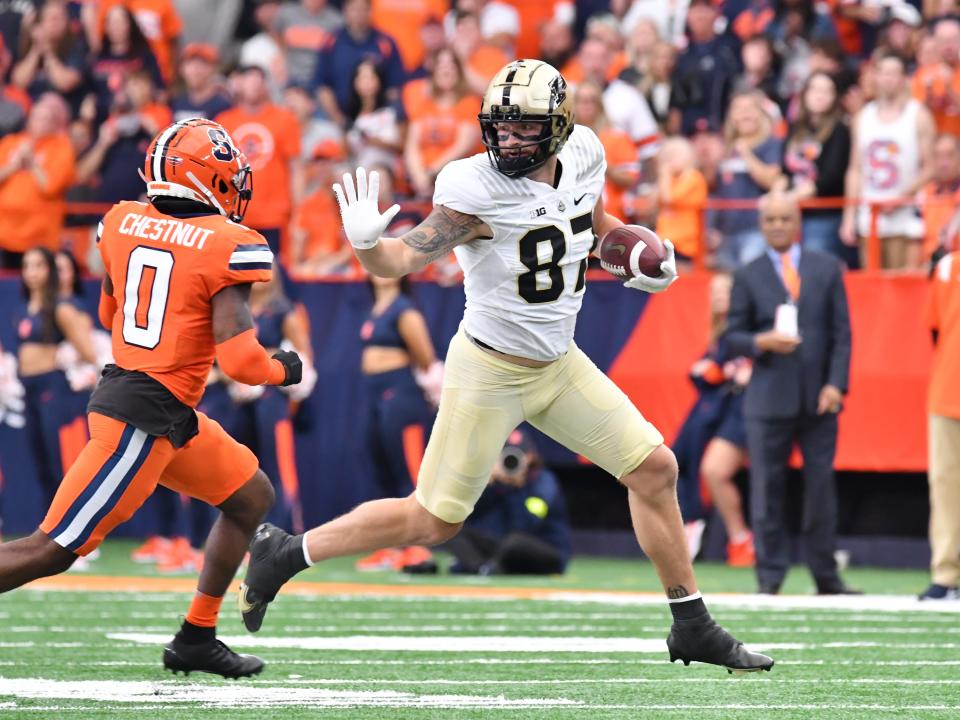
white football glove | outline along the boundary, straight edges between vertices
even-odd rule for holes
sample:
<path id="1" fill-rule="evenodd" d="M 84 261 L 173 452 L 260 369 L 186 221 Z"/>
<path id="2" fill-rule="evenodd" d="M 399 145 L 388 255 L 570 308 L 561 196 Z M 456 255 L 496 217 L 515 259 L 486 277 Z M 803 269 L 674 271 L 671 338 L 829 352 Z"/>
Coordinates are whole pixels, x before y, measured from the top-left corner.
<path id="1" fill-rule="evenodd" d="M 381 215 L 378 208 L 379 184 L 379 175 L 377 171 L 371 171 L 368 188 L 366 170 L 359 166 L 356 171 L 356 191 L 352 175 L 348 173 L 343 174 L 343 187 L 338 182 L 332 186 L 338 202 L 346 236 L 353 247 L 357 249 L 370 249 L 376 246 L 380 238 L 401 207 L 396 203 Z"/>
<path id="2" fill-rule="evenodd" d="M 664 240 L 664 246 L 666 250 L 666 259 L 659 265 L 662 273 L 660 277 L 653 278 L 640 274 L 624 283 L 624 287 L 645 291 L 649 293 L 658 293 L 665 290 L 679 278 L 676 267 L 674 246 L 670 240 Z"/>

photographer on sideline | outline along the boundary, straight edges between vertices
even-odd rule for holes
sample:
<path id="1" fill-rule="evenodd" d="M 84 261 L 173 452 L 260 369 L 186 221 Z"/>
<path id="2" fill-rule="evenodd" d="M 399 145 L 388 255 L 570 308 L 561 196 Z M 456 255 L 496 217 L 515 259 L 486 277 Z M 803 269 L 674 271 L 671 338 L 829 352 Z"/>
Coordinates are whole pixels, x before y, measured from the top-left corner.
<path id="1" fill-rule="evenodd" d="M 569 520 L 565 500 L 556 477 L 542 465 L 528 432 L 518 428 L 511 433 L 495 466 L 489 483 L 460 534 L 447 542 L 445 547 L 457 559 L 450 569 L 451 573 L 488 575 L 501 574 L 558 574 L 564 572 L 571 556 Z"/>

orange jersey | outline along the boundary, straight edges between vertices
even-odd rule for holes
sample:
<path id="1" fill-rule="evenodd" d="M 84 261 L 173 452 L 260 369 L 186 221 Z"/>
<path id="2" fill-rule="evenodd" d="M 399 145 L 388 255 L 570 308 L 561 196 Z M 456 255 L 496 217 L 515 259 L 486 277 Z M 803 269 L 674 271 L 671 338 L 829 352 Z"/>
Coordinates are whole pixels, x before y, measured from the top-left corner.
<path id="1" fill-rule="evenodd" d="M 342 246 L 340 213 L 329 187 L 324 187 L 306 197 L 299 206 L 293 224 L 307 233 L 307 239 L 303 252 L 303 257 L 294 259 L 298 261 L 308 260 L 319 254 L 332 254 L 338 251 Z"/>
<path id="2" fill-rule="evenodd" d="M 953 69 L 940 62 L 917 69 L 910 86 L 913 97 L 928 107 L 932 111 L 938 132 L 960 135 L 960 83 L 960 69 Z"/>
<path id="3" fill-rule="evenodd" d="M 468 61 L 469 67 L 486 82 L 489 82 L 500 69 L 510 62 L 510 58 L 500 49 L 494 45 L 482 44 L 474 50 Z"/>
<path id="4" fill-rule="evenodd" d="M 421 27 L 431 18 L 441 23 L 448 9 L 448 3 L 443 0 L 373 0 L 371 20 L 374 27 L 384 33 L 391 35 L 396 42 L 403 64 L 407 71 L 412 71 L 423 63 L 425 51 L 420 35 Z"/>
<path id="5" fill-rule="evenodd" d="M 656 232 L 662 238 L 670 239 L 674 244 L 676 252 L 690 258 L 696 258 L 702 253 L 703 219 L 703 212 L 706 207 L 708 191 L 707 182 L 700 171 L 692 168 L 683 171 L 671 179 L 669 191 L 670 197 L 658 214 Z"/>
<path id="6" fill-rule="evenodd" d="M 65 194 L 74 177 L 75 157 L 73 146 L 67 134 L 61 133 L 34 140 L 25 132 L 7 135 L 0 140 L 0 167 L 7 165 L 24 144 L 34 143 L 30 154 L 31 162 L 37 165 L 47 182 L 42 187 L 33 171 L 25 168 L 16 171 L 0 184 L 0 248 L 17 252 L 23 252 L 34 246 L 41 245 L 50 249 L 58 248 L 65 215 Z"/>
<path id="7" fill-rule="evenodd" d="M 513 6 L 518 12 L 520 23 L 520 31 L 516 41 L 516 52 L 517 58 L 535 58 L 540 56 L 540 34 L 543 24 L 556 15 L 557 6 L 563 4 L 561 0 L 506 0 L 506 4 Z"/>
<path id="8" fill-rule="evenodd" d="M 571 85 L 576 85 L 584 81 L 584 72 L 579 59 L 575 56 L 565 64 L 561 71 L 564 78 Z M 614 80 L 629 64 L 629 60 L 625 52 L 622 51 L 614 55 L 607 68 L 606 75 L 607 82 Z"/>
<path id="9" fill-rule="evenodd" d="M 168 106 L 162 103 L 152 102 L 141 108 L 140 114 L 152 122 L 156 129 L 152 134 L 156 134 L 174 122 L 172 112 Z"/>
<path id="10" fill-rule="evenodd" d="M 299 157 L 301 132 L 299 121 L 290 111 L 275 105 L 267 105 L 252 114 L 237 106 L 221 114 L 215 119 L 230 133 L 236 147 L 245 154 L 253 172 L 254 195 L 243 221 L 252 227 L 262 229 L 284 228 L 288 224 L 292 209 L 290 162 Z"/>
<path id="11" fill-rule="evenodd" d="M 925 234 L 923 246 L 924 258 L 929 259 L 935 250 L 942 244 L 951 249 L 953 238 L 942 237 L 948 226 L 960 203 L 960 187 L 954 186 L 941 187 L 937 182 L 930 182 L 923 188 L 919 205 L 922 212 L 925 228 Z"/>
<path id="12" fill-rule="evenodd" d="M 173 0 L 104 0 L 97 5 L 96 30 L 99 37 L 103 36 L 107 12 L 115 5 L 125 5 L 134 16 L 139 27 L 148 41 L 151 49 L 157 60 L 165 81 L 169 84 L 174 78 L 174 73 L 172 49 L 174 40 L 180 36 L 183 25 Z"/>
<path id="13" fill-rule="evenodd" d="M 415 108 L 407 108 L 411 123 L 417 125 L 420 133 L 419 142 L 423 163 L 426 168 L 432 168 L 435 163 L 454 146 L 461 124 L 466 123 L 477 130 L 477 152 L 480 148 L 479 128 L 476 118 L 480 105 L 479 99 L 471 94 L 465 96 L 451 106 L 440 106 L 426 93 Z"/>
<path id="14" fill-rule="evenodd" d="M 931 414 L 960 419 L 960 383 L 957 378 L 956 368 L 960 362 L 960 253 L 955 252 L 943 257 L 938 263 L 931 279 L 931 285 L 925 312 L 926 327 L 938 332 L 938 341 L 935 349 L 928 393 L 928 409 Z"/>
<path id="15" fill-rule="evenodd" d="M 598 135 L 605 152 L 608 167 L 629 170 L 634 178 L 634 182 L 639 181 L 640 167 L 637 150 L 628 134 L 618 129 L 609 127 L 601 130 Z M 621 220 L 626 221 L 624 202 L 625 189 L 618 186 L 607 178 L 604 190 L 604 208 L 609 214 L 613 215 Z"/>
<path id="16" fill-rule="evenodd" d="M 113 294 L 118 306 L 111 325 L 113 354 L 119 368 L 142 372 L 164 385 L 178 400 L 190 407 L 197 407 L 215 356 L 211 303 L 215 294 L 228 285 L 270 281 L 272 274 L 272 254 L 265 239 L 257 232 L 218 215 L 183 218 L 166 215 L 147 203 L 127 201 L 116 204 L 103 218 L 98 242 L 105 269 L 113 284 Z"/>

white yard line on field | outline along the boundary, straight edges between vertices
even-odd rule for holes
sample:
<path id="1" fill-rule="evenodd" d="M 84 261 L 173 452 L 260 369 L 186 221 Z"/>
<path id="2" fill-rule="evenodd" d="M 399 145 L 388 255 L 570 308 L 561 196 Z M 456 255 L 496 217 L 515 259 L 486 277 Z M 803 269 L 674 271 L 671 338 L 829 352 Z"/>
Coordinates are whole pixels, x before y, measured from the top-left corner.
<path id="1" fill-rule="evenodd" d="M 200 684 L 169 682 L 125 681 L 62 681 L 43 679 L 0 679 L 0 696 L 22 699 L 65 699 L 74 703 L 92 701 L 101 709 L 113 703 L 129 709 L 130 704 L 148 705 L 195 704 L 222 709 L 231 708 L 305 707 L 316 708 L 351 708 L 366 707 L 399 708 L 531 710 L 537 709 L 658 710 L 802 710 L 945 711 L 960 710 L 960 706 L 944 704 L 904 705 L 858 704 L 786 704 L 780 705 L 740 703 L 699 705 L 695 704 L 641 705 L 588 703 L 564 698 L 508 698 L 503 696 L 463 695 L 422 695 L 384 690 L 370 691 L 338 691 L 316 688 L 292 687 L 272 687 L 261 684 Z M 56 708 L 60 713 L 83 712 L 82 708 L 47 706 L 48 711 Z M 29 706 L 5 702 L 3 709 L 29 710 Z"/>
<path id="2" fill-rule="evenodd" d="M 220 637 L 228 645 L 246 648 L 292 648 L 305 650 L 445 652 L 502 652 L 545 653 L 568 652 L 604 653 L 661 653 L 666 651 L 666 640 L 624 637 L 568 637 L 516 636 L 371 636 L 277 637 L 241 635 Z M 852 642 L 802 643 L 751 643 L 755 650 L 794 650 L 877 647 L 904 649 L 951 649 L 960 647 L 958 643 L 897 643 L 894 647 L 885 642 Z M 142 644 L 155 644 L 168 642 L 169 635 L 134 632 L 107 633 L 108 639 Z"/>
<path id="3" fill-rule="evenodd" d="M 960 601 L 920 601 L 914 596 L 900 596 L 896 595 L 824 596 L 733 594 L 718 593 L 704 596 L 709 606 L 734 607 L 741 610 L 774 609 L 844 610 L 851 611 L 882 611 L 893 612 L 906 611 L 926 613 L 960 612 Z M 639 594 L 621 593 L 559 591 L 546 597 L 551 600 L 578 603 L 600 603 L 614 605 L 645 605 L 662 604 L 662 598 Z"/>

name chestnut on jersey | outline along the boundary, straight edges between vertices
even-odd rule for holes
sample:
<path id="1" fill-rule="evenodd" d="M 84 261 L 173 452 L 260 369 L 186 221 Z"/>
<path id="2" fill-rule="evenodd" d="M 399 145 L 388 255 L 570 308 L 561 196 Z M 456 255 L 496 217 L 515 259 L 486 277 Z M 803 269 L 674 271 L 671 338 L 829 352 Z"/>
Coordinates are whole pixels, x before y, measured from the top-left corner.
<path id="1" fill-rule="evenodd" d="M 178 220 L 170 218 L 152 218 L 132 212 L 125 215 L 117 230 L 121 234 L 148 240 L 153 240 L 199 250 L 203 250 L 207 239 L 214 233 L 213 229 L 204 228 Z M 100 228 L 102 234 L 102 222 Z"/>

